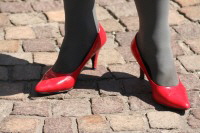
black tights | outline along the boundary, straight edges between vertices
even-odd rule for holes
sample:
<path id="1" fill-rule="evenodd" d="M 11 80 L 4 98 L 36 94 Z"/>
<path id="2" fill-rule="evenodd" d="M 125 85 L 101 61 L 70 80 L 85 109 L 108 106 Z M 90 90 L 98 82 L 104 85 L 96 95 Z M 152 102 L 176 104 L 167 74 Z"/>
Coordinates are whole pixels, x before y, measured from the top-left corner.
<path id="1" fill-rule="evenodd" d="M 140 22 L 140 26 L 137 38 L 139 50 L 143 59 L 147 65 L 150 74 L 152 78 L 157 84 L 165 86 L 174 86 L 178 84 L 178 80 L 175 67 L 173 60 L 173 56 L 170 45 L 170 31 L 168 22 L 169 0 L 135 0 L 136 5 Z M 83 60 L 85 56 L 88 52 L 93 43 L 98 31 L 98 22 L 96 18 L 95 7 L 95 0 L 64 0 L 65 13 L 66 17 L 66 21 L 65 25 L 66 33 L 59 55 L 58 59 L 52 69 L 56 72 L 68 73 L 74 71 L 80 64 Z"/>
<path id="2" fill-rule="evenodd" d="M 64 0 L 65 18 L 65 36 L 63 42 L 61 46 L 60 52 L 57 60 L 52 69 L 56 72 L 65 73 L 69 73 L 73 71 L 78 67 L 85 57 L 90 49 L 97 35 L 98 31 L 98 22 L 96 18 L 95 5 L 95 0 Z"/>

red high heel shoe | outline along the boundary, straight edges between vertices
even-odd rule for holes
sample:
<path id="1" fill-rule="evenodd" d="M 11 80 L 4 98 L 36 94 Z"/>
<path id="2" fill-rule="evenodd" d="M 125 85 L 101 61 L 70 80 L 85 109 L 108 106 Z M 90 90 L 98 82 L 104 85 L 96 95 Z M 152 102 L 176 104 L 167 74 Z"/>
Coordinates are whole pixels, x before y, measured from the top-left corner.
<path id="1" fill-rule="evenodd" d="M 48 93 L 57 92 L 61 92 L 71 90 L 74 86 L 76 82 L 78 76 L 85 65 L 90 58 L 92 61 L 92 66 L 94 70 L 97 66 L 97 63 L 99 51 L 101 47 L 105 44 L 106 40 L 106 33 L 103 28 L 99 22 L 99 31 L 97 36 L 94 42 L 92 47 L 87 55 L 83 61 L 77 69 L 71 73 L 65 74 L 64 74 L 53 72 L 52 68 L 51 68 L 45 73 L 40 82 L 36 85 L 35 90 L 36 92 L 45 94 Z"/>
<path id="2" fill-rule="evenodd" d="M 179 79 L 179 82 L 177 86 L 161 86 L 157 85 L 154 81 L 153 82 L 147 71 L 140 55 L 137 45 L 137 38 L 136 40 L 137 33 L 135 37 L 132 41 L 131 46 L 132 53 L 136 59 L 138 63 L 140 66 L 140 78 L 143 78 L 144 80 L 144 73 L 147 77 L 147 78 L 149 81 L 152 88 L 152 96 L 154 100 L 163 105 L 168 106 L 173 108 L 182 109 L 186 109 L 190 108 L 190 105 L 187 94 L 186 89 Z"/>

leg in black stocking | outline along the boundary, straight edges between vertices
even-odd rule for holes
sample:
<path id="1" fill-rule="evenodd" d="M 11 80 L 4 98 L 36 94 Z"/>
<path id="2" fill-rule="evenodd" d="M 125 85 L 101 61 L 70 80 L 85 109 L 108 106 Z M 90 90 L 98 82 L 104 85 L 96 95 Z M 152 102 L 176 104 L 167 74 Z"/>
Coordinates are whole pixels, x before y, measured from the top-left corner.
<path id="1" fill-rule="evenodd" d="M 64 0 L 65 18 L 65 36 L 62 44 L 61 47 L 58 58 L 56 62 L 53 67 L 53 71 L 55 72 L 64 73 L 69 73 L 74 71 L 81 63 L 89 51 L 93 43 L 96 38 L 98 31 L 98 23 L 96 18 L 95 5 L 95 0 Z"/>
<path id="2" fill-rule="evenodd" d="M 170 30 L 168 22 L 169 0 L 135 0 L 140 22 L 140 26 L 137 38 L 138 46 L 138 48 L 145 63 L 149 67 L 147 67 L 149 72 L 148 72 L 155 83 L 162 86 L 176 86 L 178 83 L 178 79 L 175 66 L 174 63 L 173 56 L 170 44 L 171 40 L 170 39 Z"/>

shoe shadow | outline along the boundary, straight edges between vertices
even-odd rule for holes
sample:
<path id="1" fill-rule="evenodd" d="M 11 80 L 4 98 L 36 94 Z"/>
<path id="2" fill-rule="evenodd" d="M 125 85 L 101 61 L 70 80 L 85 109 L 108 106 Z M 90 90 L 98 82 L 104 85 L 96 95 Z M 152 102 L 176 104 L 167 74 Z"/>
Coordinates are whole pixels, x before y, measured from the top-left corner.
<path id="1" fill-rule="evenodd" d="M 101 95 L 105 95 L 112 96 L 119 95 L 126 96 L 130 98 L 137 98 L 136 102 L 140 102 L 133 106 L 133 107 L 140 104 L 144 105 L 148 109 L 155 109 L 159 111 L 172 111 L 182 115 L 184 115 L 185 111 L 169 108 L 156 103 L 151 97 L 151 88 L 147 80 L 142 80 L 135 76 L 127 73 L 117 72 L 112 72 L 108 71 L 105 67 L 101 66 L 95 71 L 90 69 L 89 67 L 85 67 L 79 76 L 77 82 L 75 86 L 71 91 L 60 93 L 55 93 L 47 95 L 41 94 L 36 93 L 34 89 L 36 84 L 38 83 L 42 76 L 51 66 L 46 66 L 43 64 L 35 63 L 31 60 L 32 56 L 31 55 L 15 54 L 7 54 L 1 53 L 0 56 L 0 99 L 17 100 L 21 100 L 26 96 L 31 99 L 47 97 L 57 97 L 61 99 L 64 97 L 58 95 L 73 95 L 73 91 L 77 91 L 77 93 L 82 90 L 86 91 L 97 91 Z"/>

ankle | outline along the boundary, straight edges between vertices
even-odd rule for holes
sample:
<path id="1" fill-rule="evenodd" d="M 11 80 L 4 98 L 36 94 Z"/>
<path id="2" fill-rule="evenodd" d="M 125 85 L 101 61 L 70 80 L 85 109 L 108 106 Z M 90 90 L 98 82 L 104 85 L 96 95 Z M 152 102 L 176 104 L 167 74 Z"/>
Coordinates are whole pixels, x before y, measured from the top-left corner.
<path id="1" fill-rule="evenodd" d="M 151 43 L 151 45 L 154 44 L 159 44 L 157 43 L 161 44 L 165 42 L 167 42 L 169 45 L 171 41 L 171 35 L 170 28 L 167 26 L 163 26 L 162 28 L 158 29 L 158 28 L 153 30 L 152 32 L 152 29 L 139 29 L 139 31 L 137 35 L 137 38 L 143 46 L 143 44 L 150 45 L 149 43 Z M 161 45 L 155 45 L 155 47 L 159 47 Z"/>
<path id="2" fill-rule="evenodd" d="M 70 20 L 65 23 L 65 27 L 67 28 L 65 28 L 69 34 L 72 33 L 80 33 L 82 31 L 90 33 L 90 32 L 94 33 L 98 33 L 99 27 L 98 21 L 97 23 L 94 19 L 88 19 L 84 18 L 82 19 L 80 18 L 75 20 Z"/>

